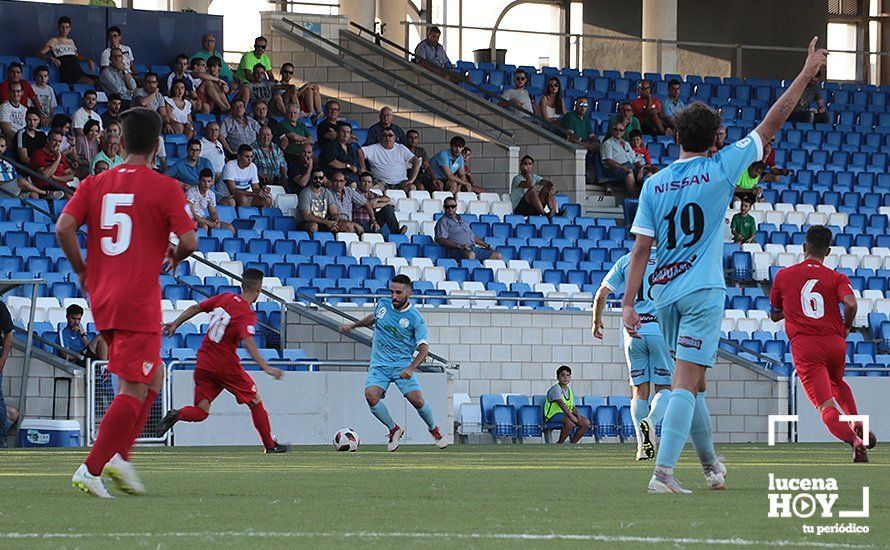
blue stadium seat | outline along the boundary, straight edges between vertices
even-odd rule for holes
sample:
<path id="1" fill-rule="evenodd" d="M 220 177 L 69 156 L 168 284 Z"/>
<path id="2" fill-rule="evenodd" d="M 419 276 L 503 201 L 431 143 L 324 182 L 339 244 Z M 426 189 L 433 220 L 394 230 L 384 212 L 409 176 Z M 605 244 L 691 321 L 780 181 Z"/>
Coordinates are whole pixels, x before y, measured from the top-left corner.
<path id="1" fill-rule="evenodd" d="M 489 425 L 493 424 L 493 411 L 496 405 L 501 405 L 505 404 L 504 396 L 501 394 L 482 394 L 480 397 L 480 402 L 482 414 L 483 425 Z"/>
<path id="2" fill-rule="evenodd" d="M 515 426 L 516 418 L 516 413 L 513 405 L 499 404 L 495 404 L 491 412 L 492 422 L 492 426 L 490 430 L 492 436 L 496 438 L 509 437 L 515 437 L 517 434 Z"/>
<path id="3" fill-rule="evenodd" d="M 618 422 L 618 410 L 616 406 L 612 405 L 600 405 L 595 410 L 595 426 L 594 433 L 597 440 L 603 437 L 614 437 L 618 436 L 617 426 Z"/>

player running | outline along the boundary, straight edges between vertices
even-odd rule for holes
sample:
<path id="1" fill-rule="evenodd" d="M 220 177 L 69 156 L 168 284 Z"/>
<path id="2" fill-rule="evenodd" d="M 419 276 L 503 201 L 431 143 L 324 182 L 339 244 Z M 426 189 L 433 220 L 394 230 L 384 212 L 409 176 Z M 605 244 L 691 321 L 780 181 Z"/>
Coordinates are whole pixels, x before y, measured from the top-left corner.
<path id="1" fill-rule="evenodd" d="M 158 114 L 146 108 L 134 108 L 123 113 L 123 146 L 129 153 L 124 164 L 84 180 L 58 219 L 56 229 L 57 238 L 79 280 L 83 293 L 89 295 L 94 320 L 109 348 L 108 370 L 120 378 L 119 390 L 101 422 L 97 438 L 85 462 L 73 475 L 72 485 L 100 498 L 111 498 L 101 479 L 104 470 L 124 492 L 141 495 L 145 489 L 129 459 L 131 449 L 144 426 L 162 383 L 161 338 L 161 290 L 158 277 L 165 259 L 170 270 L 197 248 L 194 222 L 189 213 L 184 193 L 176 180 L 156 173 L 153 169 L 162 122 Z M 87 264 L 83 260 L 77 240 L 77 230 L 84 223 L 87 227 Z M 180 238 L 175 247 L 168 243 L 171 231 Z"/>
<path id="2" fill-rule="evenodd" d="M 427 326 L 422 316 L 409 302 L 413 287 L 411 279 L 404 275 L 397 275 L 389 282 L 390 298 L 383 298 L 378 301 L 374 312 L 358 322 L 340 325 L 340 332 L 345 334 L 356 328 L 374 326 L 370 366 L 365 386 L 365 397 L 372 414 L 389 429 L 389 441 L 386 449 L 391 452 L 396 450 L 405 431 L 393 421 L 383 399 L 390 383 L 395 383 L 404 396 L 417 410 L 419 415 L 428 426 L 437 446 L 443 450 L 448 444 L 434 422 L 432 408 L 424 401 L 420 386 L 414 374 L 418 366 L 423 363 L 428 354 Z"/>
<path id="3" fill-rule="evenodd" d="M 239 404 L 246 404 L 250 410 L 253 423 L 260 436 L 266 453 L 287 453 L 287 447 L 279 444 L 272 436 L 269 418 L 259 395 L 254 381 L 242 367 L 237 351 L 238 343 L 243 343 L 248 352 L 263 371 L 278 380 L 284 375 L 280 369 L 269 366 L 260 353 L 254 340 L 256 317 L 252 305 L 259 297 L 263 280 L 263 272 L 249 267 L 242 272 L 242 291 L 240 295 L 225 293 L 210 298 L 188 308 L 171 323 L 164 325 L 164 333 L 171 336 L 185 322 L 204 311 L 210 314 L 208 331 L 197 354 L 197 361 L 194 373 L 194 405 L 168 411 L 155 427 L 157 437 L 163 436 L 177 421 L 200 422 L 208 418 L 212 401 L 224 390 L 230 392 Z"/>
<path id="4" fill-rule="evenodd" d="M 858 305 L 847 276 L 823 266 L 824 259 L 829 254 L 832 238 L 831 232 L 826 226 L 814 225 L 807 230 L 804 246 L 805 261 L 785 268 L 776 273 L 770 296 L 771 306 L 770 318 L 774 321 L 785 319 L 785 328 L 790 339 L 795 368 L 809 400 L 821 413 L 822 420 L 830 433 L 853 448 L 853 462 L 868 462 L 866 447 L 862 440 L 862 424 L 857 422 L 855 432 L 851 425 L 838 419 L 841 414 L 858 415 L 857 408 L 851 389 L 843 379 L 846 363 L 846 339 L 855 318 Z M 875 436 L 870 433 L 868 448 L 875 446 Z M 843 304 L 844 314 L 842 320 L 839 305 Z"/>
<path id="5" fill-rule="evenodd" d="M 721 116 L 702 103 L 696 101 L 675 115 L 681 153 L 679 159 L 646 181 L 631 231 L 637 235 L 628 270 L 622 313 L 625 327 L 631 336 L 638 337 L 642 325 L 634 303 L 647 267 L 653 242 L 657 241 L 656 268 L 651 280 L 659 325 L 676 359 L 671 396 L 663 422 L 661 442 L 657 452 L 655 470 L 648 487 L 649 493 L 690 493 L 674 478 L 673 471 L 688 436 L 696 449 L 708 485 L 712 490 L 725 488 L 726 469 L 714 452 L 710 419 L 705 400 L 706 371 L 715 363 L 724 308 L 725 284 L 722 266 L 723 228 L 725 213 L 732 199 L 738 177 L 752 162 L 762 159 L 763 144 L 772 138 L 793 110 L 808 82 L 825 64 L 828 51 L 815 48 L 818 37 L 810 42 L 804 67 L 755 129 L 748 136 L 708 157 L 708 150 L 715 142 Z"/>
<path id="6" fill-rule="evenodd" d="M 632 388 L 632 396 L 630 408 L 638 445 L 636 460 L 649 460 L 655 458 L 655 425 L 662 420 L 671 395 L 671 381 L 673 373 L 673 361 L 658 324 L 652 293 L 651 282 L 656 263 L 654 251 L 648 260 L 644 278 L 635 301 L 635 309 L 640 315 L 641 326 L 638 337 L 632 337 L 623 329 L 623 346 Z M 609 294 L 618 290 L 624 285 L 631 254 L 626 254 L 618 259 L 607 274 L 596 294 L 594 308 L 593 335 L 599 339 L 603 339 L 603 314 Z M 655 394 L 650 408 L 650 382 L 654 387 Z"/>

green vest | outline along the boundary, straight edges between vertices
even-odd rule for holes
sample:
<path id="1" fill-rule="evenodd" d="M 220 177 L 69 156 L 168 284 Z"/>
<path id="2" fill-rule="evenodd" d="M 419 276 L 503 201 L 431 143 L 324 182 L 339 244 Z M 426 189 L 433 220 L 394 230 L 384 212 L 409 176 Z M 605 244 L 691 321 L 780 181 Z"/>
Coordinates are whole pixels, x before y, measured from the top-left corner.
<path id="1" fill-rule="evenodd" d="M 544 406 L 544 418 L 546 422 L 555 415 L 563 412 L 557 401 L 551 401 L 548 399 Z M 568 386 L 568 398 L 564 398 L 566 406 L 570 412 L 574 407 L 574 394 L 572 388 Z"/>

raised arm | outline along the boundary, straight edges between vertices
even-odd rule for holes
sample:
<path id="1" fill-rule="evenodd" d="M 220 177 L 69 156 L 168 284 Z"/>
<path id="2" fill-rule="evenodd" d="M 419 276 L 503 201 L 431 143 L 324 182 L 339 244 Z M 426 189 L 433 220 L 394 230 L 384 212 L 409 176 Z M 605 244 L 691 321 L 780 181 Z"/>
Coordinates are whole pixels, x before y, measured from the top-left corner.
<path id="1" fill-rule="evenodd" d="M 755 129 L 764 143 L 768 142 L 778 131 L 795 108 L 809 81 L 819 73 L 826 63 L 828 51 L 824 49 L 816 49 L 817 37 L 813 37 L 808 47 L 808 54 L 803 68 L 790 85 L 768 111 L 764 119 Z"/>

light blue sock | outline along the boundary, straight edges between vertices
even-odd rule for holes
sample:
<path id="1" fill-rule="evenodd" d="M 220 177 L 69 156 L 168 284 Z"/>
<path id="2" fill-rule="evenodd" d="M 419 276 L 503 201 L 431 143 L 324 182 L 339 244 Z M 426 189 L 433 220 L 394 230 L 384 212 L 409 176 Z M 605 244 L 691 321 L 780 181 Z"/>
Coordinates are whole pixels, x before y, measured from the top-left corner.
<path id="1" fill-rule="evenodd" d="M 653 427 L 662 420 L 667 409 L 672 391 L 667 389 L 662 389 L 656 393 L 651 403 L 648 417 Z"/>
<path id="2" fill-rule="evenodd" d="M 386 425 L 388 429 L 392 430 L 396 425 L 391 416 L 386 406 L 381 399 L 375 406 L 368 406 L 373 415 L 382 423 Z"/>
<path id="3" fill-rule="evenodd" d="M 639 428 L 640 421 L 645 418 L 649 412 L 649 404 L 647 400 L 633 398 L 635 399 L 631 399 L 630 406 L 631 417 L 634 424 L 634 428 L 637 440 L 638 446 L 642 445 L 642 439 Z"/>
<path id="4" fill-rule="evenodd" d="M 656 466 L 664 468 L 672 468 L 676 465 L 689 433 L 696 405 L 696 400 L 692 393 L 684 389 L 673 390 L 662 425 L 662 437 L 656 459 Z"/>
<path id="5" fill-rule="evenodd" d="M 425 421 L 431 431 L 436 426 L 435 422 L 433 418 L 433 412 L 429 404 L 425 402 L 422 408 L 416 409 L 420 417 Z"/>
<path id="6" fill-rule="evenodd" d="M 707 405 L 705 399 L 705 392 L 700 392 L 697 396 L 689 435 L 695 448 L 702 465 L 711 465 L 717 460 L 712 437 L 712 426 Z"/>

